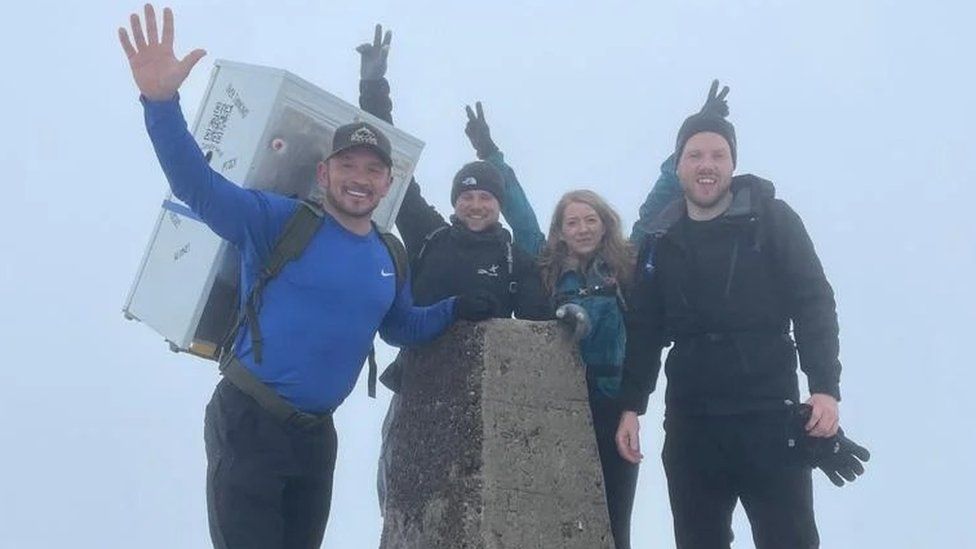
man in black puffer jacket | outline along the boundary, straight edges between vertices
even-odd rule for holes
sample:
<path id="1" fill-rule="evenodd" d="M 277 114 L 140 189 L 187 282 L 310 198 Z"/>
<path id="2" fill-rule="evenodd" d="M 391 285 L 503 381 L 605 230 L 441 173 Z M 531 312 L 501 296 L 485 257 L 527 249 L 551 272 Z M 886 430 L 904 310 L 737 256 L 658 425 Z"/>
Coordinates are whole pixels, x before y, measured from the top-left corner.
<path id="1" fill-rule="evenodd" d="M 732 511 L 741 499 L 752 525 L 757 548 L 818 547 L 819 539 L 813 512 L 811 469 L 793 458 L 787 435 L 793 405 L 799 401 L 796 349 L 808 381 L 812 416 L 806 426 L 809 437 L 830 437 L 837 433 L 839 392 L 838 327 L 833 293 L 801 219 L 786 203 L 775 198 L 772 183 L 750 175 L 731 177 L 737 160 L 734 127 L 723 117 L 703 112 L 689 117 L 680 129 L 675 153 L 684 197 L 670 206 L 656 221 L 640 251 L 638 285 L 628 320 L 627 348 L 621 398 L 624 410 L 617 436 L 618 451 L 628 460 L 639 461 L 638 415 L 646 410 L 649 393 L 655 389 L 663 347 L 674 341 L 666 362 L 667 378 L 664 460 L 678 548 L 730 547 Z"/>

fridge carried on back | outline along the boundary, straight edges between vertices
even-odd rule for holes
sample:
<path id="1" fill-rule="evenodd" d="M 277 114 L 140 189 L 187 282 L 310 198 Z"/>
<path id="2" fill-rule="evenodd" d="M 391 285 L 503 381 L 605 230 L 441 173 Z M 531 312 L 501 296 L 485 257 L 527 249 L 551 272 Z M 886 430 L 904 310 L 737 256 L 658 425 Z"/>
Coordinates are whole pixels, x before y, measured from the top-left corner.
<path id="1" fill-rule="evenodd" d="M 321 192 L 316 183 L 316 167 L 331 148 L 332 133 L 340 125 L 363 120 L 378 127 L 391 139 L 394 181 L 390 191 L 373 214 L 373 220 L 383 230 L 390 230 L 424 145 L 423 142 L 294 75 L 282 70 L 220 60 L 216 61 L 206 93 L 190 130 L 215 171 L 243 187 L 276 192 L 290 197 L 318 199 Z M 187 206 L 167 192 L 162 204 L 154 229 L 123 310 L 126 317 L 144 323 L 163 336 L 173 351 L 183 351 L 215 360 L 218 348 L 237 319 L 241 265 L 237 251 L 200 221 Z"/>

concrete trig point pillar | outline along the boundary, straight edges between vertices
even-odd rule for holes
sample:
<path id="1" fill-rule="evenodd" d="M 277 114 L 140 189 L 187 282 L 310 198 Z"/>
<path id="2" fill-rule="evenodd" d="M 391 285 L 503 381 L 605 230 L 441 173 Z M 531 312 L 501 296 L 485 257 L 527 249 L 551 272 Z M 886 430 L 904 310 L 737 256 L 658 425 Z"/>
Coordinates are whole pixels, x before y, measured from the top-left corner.
<path id="1" fill-rule="evenodd" d="M 583 367 L 567 331 L 554 322 L 495 320 L 476 324 L 459 323 L 436 342 L 424 348 L 406 352 L 402 387 L 387 443 L 390 462 L 381 549 L 612 548 L 601 472 L 588 404 Z"/>

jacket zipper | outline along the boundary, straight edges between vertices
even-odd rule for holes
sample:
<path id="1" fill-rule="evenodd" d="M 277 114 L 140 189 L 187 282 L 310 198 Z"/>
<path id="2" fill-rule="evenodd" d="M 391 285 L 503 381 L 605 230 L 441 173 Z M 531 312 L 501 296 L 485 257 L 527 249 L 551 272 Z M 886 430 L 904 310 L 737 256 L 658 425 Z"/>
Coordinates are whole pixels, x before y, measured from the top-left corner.
<path id="1" fill-rule="evenodd" d="M 734 240 L 732 249 L 730 266 L 725 291 L 725 299 L 727 300 L 730 296 L 730 292 L 736 266 L 739 247 L 739 239 L 737 236 Z"/>

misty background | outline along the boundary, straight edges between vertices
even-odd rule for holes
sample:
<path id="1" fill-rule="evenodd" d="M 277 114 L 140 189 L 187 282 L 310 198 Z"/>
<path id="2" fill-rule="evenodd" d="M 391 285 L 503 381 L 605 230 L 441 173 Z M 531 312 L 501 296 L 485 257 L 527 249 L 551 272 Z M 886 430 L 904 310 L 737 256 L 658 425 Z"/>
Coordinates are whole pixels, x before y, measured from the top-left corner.
<path id="1" fill-rule="evenodd" d="M 389 68 L 396 124 L 427 143 L 416 173 L 426 198 L 447 215 L 451 176 L 475 155 L 464 134 L 464 105 L 481 99 L 495 140 L 517 173 L 544 226 L 562 192 L 591 187 L 611 201 L 630 228 L 684 117 L 699 108 L 713 77 L 730 86 L 729 104 L 739 139 L 739 172 L 769 177 L 807 225 L 837 296 L 842 338 L 842 426 L 874 453 L 865 477 L 840 490 L 815 471 L 816 515 L 825 548 L 975 547 L 976 444 L 969 402 L 976 376 L 972 354 L 976 271 L 976 182 L 973 5 L 969 2 L 727 0 L 450 2 L 446 1 L 280 2 L 212 0 L 174 2 L 177 56 L 199 47 L 209 50 L 181 90 L 184 113 L 193 120 L 216 58 L 284 68 L 357 105 L 359 58 L 354 46 L 371 39 L 377 21 L 394 32 Z M 46 2 L 8 4 L 0 18 L 3 188 L 0 222 L 0 548 L 208 548 L 204 491 L 203 410 L 217 380 L 215 364 L 172 352 L 149 327 L 123 320 L 121 309 L 150 236 L 166 186 L 142 124 L 142 109 L 115 31 L 142 5 L 136 1 Z M 391 393 L 369 400 L 362 381 L 338 412 L 339 456 L 326 548 L 377 547 L 381 525 L 374 488 L 379 427 Z M 671 518 L 660 460 L 662 397 L 658 392 L 642 425 L 645 453 L 633 522 L 634 548 L 672 547 Z M 735 517 L 736 547 L 753 547 L 741 507 Z M 394 355 L 381 345 L 381 364 Z"/>

